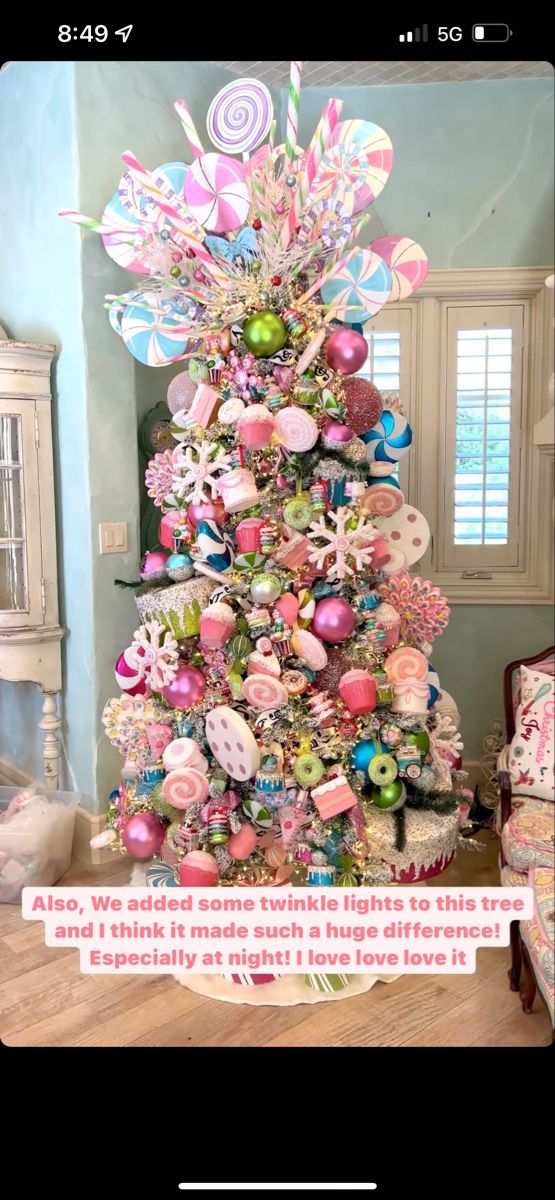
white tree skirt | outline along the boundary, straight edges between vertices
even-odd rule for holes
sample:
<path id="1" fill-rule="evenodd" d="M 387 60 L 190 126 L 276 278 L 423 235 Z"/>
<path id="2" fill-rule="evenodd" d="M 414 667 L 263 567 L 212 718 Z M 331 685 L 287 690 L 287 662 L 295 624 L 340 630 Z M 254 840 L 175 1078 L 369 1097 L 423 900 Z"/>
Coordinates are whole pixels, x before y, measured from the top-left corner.
<path id="1" fill-rule="evenodd" d="M 217 975 L 195 975 L 188 974 L 173 976 L 177 983 L 196 993 L 215 1000 L 237 1004 L 247 1004 L 257 1006 L 289 1006 L 343 1000 L 369 991 L 377 982 L 390 983 L 400 978 L 400 975 L 358 975 L 350 977 L 350 983 L 338 992 L 324 993 L 312 989 L 305 984 L 303 976 L 285 975 L 270 983 L 257 985 L 234 984 Z M 146 886 L 146 864 L 137 863 L 133 868 L 129 886 Z"/>

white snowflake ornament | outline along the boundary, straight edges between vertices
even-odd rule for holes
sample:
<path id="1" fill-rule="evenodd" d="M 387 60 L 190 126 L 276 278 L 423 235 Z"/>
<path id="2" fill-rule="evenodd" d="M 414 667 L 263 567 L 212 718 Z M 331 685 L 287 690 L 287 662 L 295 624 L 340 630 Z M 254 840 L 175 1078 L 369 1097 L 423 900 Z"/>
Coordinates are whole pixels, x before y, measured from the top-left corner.
<path id="1" fill-rule="evenodd" d="M 158 620 L 151 620 L 142 625 L 134 634 L 129 657 L 133 664 L 152 690 L 158 692 L 173 682 L 177 674 L 179 660 L 178 647 L 176 640 Z"/>
<path id="2" fill-rule="evenodd" d="M 342 579 L 371 564 L 373 553 L 372 543 L 379 531 L 362 516 L 358 517 L 356 525 L 353 529 L 347 529 L 347 524 L 357 515 L 347 508 L 339 507 L 336 512 L 331 511 L 312 522 L 307 536 L 314 541 L 322 539 L 325 545 L 317 545 L 309 555 L 309 561 L 320 570 L 328 563 L 327 578 Z M 327 526 L 328 520 L 334 523 L 332 529 Z"/>
<path id="3" fill-rule="evenodd" d="M 213 477 L 228 465 L 229 457 L 223 449 L 216 444 L 206 441 L 189 444 L 185 449 L 179 445 L 173 452 L 172 457 L 174 469 L 173 481 L 173 492 L 181 499 L 194 504 L 202 503 L 217 495 L 216 479 Z"/>

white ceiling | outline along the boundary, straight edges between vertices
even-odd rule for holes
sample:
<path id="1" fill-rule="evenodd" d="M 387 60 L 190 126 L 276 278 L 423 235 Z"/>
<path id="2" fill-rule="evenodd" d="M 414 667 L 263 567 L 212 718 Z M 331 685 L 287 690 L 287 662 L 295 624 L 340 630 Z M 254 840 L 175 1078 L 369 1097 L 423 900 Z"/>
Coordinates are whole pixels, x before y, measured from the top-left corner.
<path id="1" fill-rule="evenodd" d="M 472 61 L 468 62 L 410 62 L 406 61 L 392 61 L 374 62 L 346 61 L 309 61 L 303 63 L 302 82 L 304 86 L 317 86 L 328 87 L 335 84 L 362 86 L 367 85 L 471 81 L 514 78 L 553 77 L 554 69 L 549 62 Z M 255 77 L 270 84 L 286 86 L 289 80 L 289 61 L 222 61 L 214 63 L 239 76 Z"/>

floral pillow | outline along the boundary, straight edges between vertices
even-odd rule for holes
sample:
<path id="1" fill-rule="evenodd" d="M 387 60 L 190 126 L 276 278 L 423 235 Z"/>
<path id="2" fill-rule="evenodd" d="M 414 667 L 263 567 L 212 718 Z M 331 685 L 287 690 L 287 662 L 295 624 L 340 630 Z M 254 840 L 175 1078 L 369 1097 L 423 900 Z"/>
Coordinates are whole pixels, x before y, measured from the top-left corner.
<path id="1" fill-rule="evenodd" d="M 555 801 L 555 750 L 554 746 L 555 692 L 554 678 L 539 671 L 522 666 L 520 670 L 521 679 L 520 702 L 516 715 L 516 730 L 509 750 L 509 768 L 514 794 L 534 796 L 540 799 Z"/>

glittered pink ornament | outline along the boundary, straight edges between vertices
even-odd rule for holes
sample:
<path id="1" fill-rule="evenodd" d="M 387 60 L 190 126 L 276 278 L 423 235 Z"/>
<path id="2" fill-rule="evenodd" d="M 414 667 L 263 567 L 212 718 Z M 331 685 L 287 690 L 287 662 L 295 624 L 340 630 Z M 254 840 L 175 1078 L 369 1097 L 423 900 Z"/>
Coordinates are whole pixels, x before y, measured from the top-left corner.
<path id="1" fill-rule="evenodd" d="M 357 435 L 368 432 L 376 423 L 379 419 L 383 410 L 383 401 L 380 393 L 373 383 L 358 377 L 354 376 L 346 379 L 343 384 L 343 394 L 346 418 L 353 431 Z"/>
<path id="2" fill-rule="evenodd" d="M 325 423 L 322 432 L 325 439 L 330 442 L 347 443 L 351 441 L 353 437 L 353 431 L 350 427 L 339 422 L 330 420 Z"/>
<path id="3" fill-rule="evenodd" d="M 187 521 L 193 529 L 196 529 L 200 521 L 205 520 L 211 520 L 220 525 L 224 524 L 227 518 L 224 506 L 221 500 L 217 499 L 195 504 L 189 504 L 187 511 Z"/>
<path id="4" fill-rule="evenodd" d="M 325 667 L 317 673 L 317 685 L 320 690 L 325 690 L 331 693 L 337 693 L 338 684 L 341 678 L 352 666 L 352 662 L 346 657 L 345 652 L 342 648 L 331 647 L 327 652 L 328 657 L 328 661 Z"/>
<path id="5" fill-rule="evenodd" d="M 328 340 L 325 347 L 325 355 L 327 363 L 334 371 L 346 375 L 351 375 L 359 371 L 365 362 L 368 355 L 368 345 L 364 336 L 352 329 L 343 328 L 334 332 Z"/>
<path id="6" fill-rule="evenodd" d="M 350 605 L 343 599 L 339 597 L 329 597 L 322 600 L 317 604 L 311 628 L 313 632 L 325 642 L 336 643 L 341 642 L 349 638 L 353 631 L 355 623 L 355 614 Z"/>
<path id="7" fill-rule="evenodd" d="M 154 856 L 160 849 L 164 840 L 166 827 L 159 816 L 152 812 L 136 813 L 125 823 L 121 832 L 121 840 L 128 853 L 133 857 L 142 861 L 147 860 Z"/>
<path id="8" fill-rule="evenodd" d="M 198 382 L 192 379 L 187 370 L 181 372 L 170 382 L 167 393 L 167 405 L 171 413 L 174 414 L 183 409 L 188 410 L 191 406 L 198 387 Z"/>
<path id="9" fill-rule="evenodd" d="M 181 710 L 187 710 L 202 700 L 206 689 L 206 680 L 201 671 L 188 665 L 182 665 L 178 669 L 175 679 L 163 689 L 162 694 L 165 701 L 174 708 Z"/>
<path id="10" fill-rule="evenodd" d="M 277 365 L 273 370 L 273 377 L 280 388 L 284 391 L 286 391 L 290 388 L 294 378 L 294 372 L 291 367 Z"/>
<path id="11" fill-rule="evenodd" d="M 169 550 L 173 550 L 173 537 L 175 529 L 184 526 L 186 515 L 183 510 L 171 510 L 162 517 L 159 527 L 158 537 L 161 545 Z"/>

